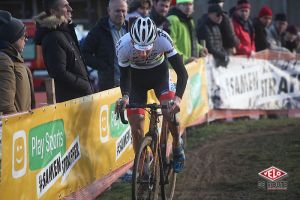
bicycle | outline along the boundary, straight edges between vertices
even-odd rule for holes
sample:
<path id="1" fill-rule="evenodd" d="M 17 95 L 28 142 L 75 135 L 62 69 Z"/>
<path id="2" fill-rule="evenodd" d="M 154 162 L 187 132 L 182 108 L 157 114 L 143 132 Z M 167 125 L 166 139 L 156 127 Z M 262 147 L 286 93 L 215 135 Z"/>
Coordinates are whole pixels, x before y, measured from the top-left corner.
<path id="1" fill-rule="evenodd" d="M 161 109 L 168 109 L 168 105 L 161 105 L 154 103 L 152 104 L 140 105 L 130 104 L 125 107 L 128 108 L 144 108 L 150 115 L 150 120 L 149 131 L 145 135 L 135 155 L 132 178 L 132 200 L 138 200 L 142 199 L 153 200 L 158 199 L 159 193 L 163 200 L 172 200 L 174 195 L 176 180 L 176 173 L 174 173 L 172 165 L 172 160 L 169 152 L 167 152 L 167 143 L 169 134 L 168 123 L 163 119 L 161 133 L 160 135 L 158 129 L 159 118 L 163 114 L 157 110 Z M 119 113 L 122 123 L 127 124 L 128 122 L 124 116 L 124 110 Z M 174 116 L 172 121 L 178 125 Z M 158 190 L 160 185 L 160 191 Z"/>

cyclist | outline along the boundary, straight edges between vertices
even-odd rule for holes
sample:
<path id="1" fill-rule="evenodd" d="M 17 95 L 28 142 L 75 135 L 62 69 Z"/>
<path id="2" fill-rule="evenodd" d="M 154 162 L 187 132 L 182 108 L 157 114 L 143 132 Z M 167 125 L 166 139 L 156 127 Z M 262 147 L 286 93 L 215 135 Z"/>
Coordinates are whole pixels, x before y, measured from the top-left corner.
<path id="1" fill-rule="evenodd" d="M 120 68 L 120 85 L 122 96 L 117 105 L 118 109 L 121 107 L 124 108 L 128 103 L 146 104 L 147 98 L 147 90 L 154 89 L 155 93 L 161 104 L 165 104 L 172 99 L 174 103 L 168 111 L 162 110 L 164 116 L 168 121 L 169 128 L 173 138 L 173 168 L 176 173 L 182 172 L 184 166 L 185 156 L 183 148 L 180 143 L 180 130 L 179 126 L 171 122 L 171 116 L 180 111 L 180 104 L 186 85 L 188 77 L 182 58 L 177 52 L 169 35 L 164 31 L 156 27 L 155 23 L 148 17 L 138 17 L 133 23 L 131 27 L 130 32 L 121 37 L 116 46 L 116 51 Z M 135 153 L 138 149 L 138 146 L 144 136 L 144 119 L 145 111 L 142 109 L 127 109 L 127 115 L 131 127 L 133 142 L 133 146 Z M 167 57 L 169 62 L 177 75 L 176 92 L 172 91 L 169 76 L 168 65 L 166 61 L 165 56 Z"/>

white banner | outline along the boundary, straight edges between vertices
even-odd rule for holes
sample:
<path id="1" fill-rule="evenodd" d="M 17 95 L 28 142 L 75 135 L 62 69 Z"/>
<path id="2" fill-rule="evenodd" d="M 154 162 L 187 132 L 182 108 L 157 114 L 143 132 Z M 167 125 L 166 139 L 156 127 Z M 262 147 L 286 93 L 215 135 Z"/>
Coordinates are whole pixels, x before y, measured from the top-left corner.
<path id="1" fill-rule="evenodd" d="M 215 67 L 214 59 L 211 56 L 207 61 L 207 71 L 208 87 L 210 108 L 225 109 L 281 109 L 300 108 L 300 61 L 295 60 L 291 61 L 278 60 L 272 61 L 267 60 L 235 57 L 231 57 L 227 67 Z"/>

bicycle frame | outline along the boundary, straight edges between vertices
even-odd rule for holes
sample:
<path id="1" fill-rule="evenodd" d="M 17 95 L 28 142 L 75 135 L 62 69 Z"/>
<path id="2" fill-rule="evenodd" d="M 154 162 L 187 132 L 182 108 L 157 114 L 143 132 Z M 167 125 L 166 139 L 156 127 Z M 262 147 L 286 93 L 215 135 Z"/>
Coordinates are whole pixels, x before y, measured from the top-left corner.
<path id="1" fill-rule="evenodd" d="M 161 187 L 161 193 L 162 199 L 167 199 L 172 199 L 174 192 L 175 184 L 176 180 L 176 176 L 172 170 L 172 168 L 167 156 L 166 151 L 169 133 L 168 128 L 168 123 L 164 118 L 162 121 L 162 129 L 160 135 L 158 129 L 159 118 L 162 114 L 157 111 L 159 109 L 166 109 L 169 107 L 166 105 L 148 104 L 146 105 L 129 105 L 125 107 L 130 108 L 137 108 L 150 109 L 150 111 L 146 110 L 150 115 L 149 131 L 148 131 L 140 145 L 139 150 L 136 154 L 134 168 L 134 174 L 142 174 L 144 164 L 145 154 L 142 149 L 146 148 L 148 145 L 151 149 L 153 158 L 152 163 L 154 160 L 154 166 L 159 166 L 154 168 L 154 171 L 151 173 L 155 176 L 151 179 L 152 188 L 155 187 L 155 180 L 159 179 Z M 171 187 L 171 198 L 169 196 L 167 193 L 165 185 L 169 184 L 169 177 L 170 175 L 173 179 Z M 134 193 L 138 191 L 135 190 L 136 184 L 137 184 L 133 178 L 133 199 L 136 199 L 136 195 Z M 124 112 L 120 113 L 121 121 L 124 123 L 128 123 L 124 117 Z M 154 197 L 151 197 L 151 199 L 156 199 L 155 194 L 158 195 L 157 191 L 154 188 Z M 159 170 L 159 177 L 156 177 L 158 173 L 155 170 Z"/>

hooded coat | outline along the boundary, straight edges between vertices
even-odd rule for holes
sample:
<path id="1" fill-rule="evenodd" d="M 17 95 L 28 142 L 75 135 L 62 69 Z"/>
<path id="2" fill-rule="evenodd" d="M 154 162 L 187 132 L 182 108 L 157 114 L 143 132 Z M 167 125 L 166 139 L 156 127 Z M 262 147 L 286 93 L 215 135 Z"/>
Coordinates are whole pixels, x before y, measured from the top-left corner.
<path id="1" fill-rule="evenodd" d="M 183 56 L 183 59 L 186 64 L 187 60 L 191 57 L 199 57 L 200 53 L 200 51 L 204 48 L 198 43 L 198 39 L 196 34 L 196 30 L 194 21 L 192 17 L 188 17 L 178 9 L 174 7 L 170 10 L 168 18 L 167 16 L 170 26 L 170 35 L 173 41 L 175 47 L 179 54 Z"/>
<path id="2" fill-rule="evenodd" d="M 32 76 L 30 71 L 28 67 L 24 63 L 24 61 L 21 55 L 10 43 L 1 41 L 0 44 L 0 111 L 4 114 L 10 114 L 18 112 L 22 112 L 27 111 L 35 107 L 35 102 L 33 84 Z"/>
<path id="3" fill-rule="evenodd" d="M 50 16 L 43 12 L 35 18 L 37 25 L 37 29 L 35 38 L 36 44 L 42 46 L 43 56 L 46 67 L 50 77 L 54 79 L 55 85 L 56 102 L 61 102 L 92 94 L 93 90 L 89 79 L 86 65 L 81 55 L 77 38 L 75 33 L 74 24 L 65 22 L 63 18 L 60 19 L 54 16 Z"/>

